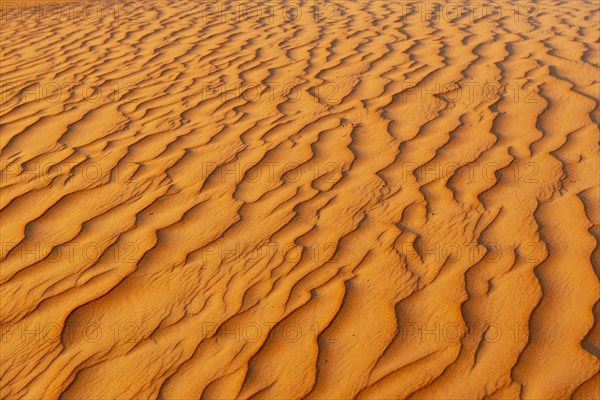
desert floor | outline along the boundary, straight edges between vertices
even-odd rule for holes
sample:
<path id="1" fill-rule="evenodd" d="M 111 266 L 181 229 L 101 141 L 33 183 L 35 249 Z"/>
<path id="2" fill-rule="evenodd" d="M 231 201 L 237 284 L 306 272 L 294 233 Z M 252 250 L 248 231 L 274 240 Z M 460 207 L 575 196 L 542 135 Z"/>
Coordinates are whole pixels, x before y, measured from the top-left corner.
<path id="1" fill-rule="evenodd" d="M 600 4 L 594 0 L 511 2 L 412 2 L 392 0 L 242 1 L 140 0 L 136 2 L 1 2 L 1 137 L 0 398 L 5 399 L 351 399 L 600 399 L 600 315 L 599 48 Z"/>

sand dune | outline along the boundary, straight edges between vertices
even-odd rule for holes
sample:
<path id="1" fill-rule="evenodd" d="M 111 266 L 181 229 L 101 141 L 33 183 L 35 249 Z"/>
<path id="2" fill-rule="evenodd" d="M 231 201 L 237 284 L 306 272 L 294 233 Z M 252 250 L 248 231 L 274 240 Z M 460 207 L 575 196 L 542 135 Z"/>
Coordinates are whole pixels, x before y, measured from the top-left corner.
<path id="1" fill-rule="evenodd" d="M 599 123 L 599 4 L 594 0 L 514 2 L 437 2 L 310 0 L 265 2 L 154 0 L 140 2 L 2 2 L 1 59 L 1 246 L 0 255 L 1 397 L 7 399 L 350 399 L 600 399 Z"/>

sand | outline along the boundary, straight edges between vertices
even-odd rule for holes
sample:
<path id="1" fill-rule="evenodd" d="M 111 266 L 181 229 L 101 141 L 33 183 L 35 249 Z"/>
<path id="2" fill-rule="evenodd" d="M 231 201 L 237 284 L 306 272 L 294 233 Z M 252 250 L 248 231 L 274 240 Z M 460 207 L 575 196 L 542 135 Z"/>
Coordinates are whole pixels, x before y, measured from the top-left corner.
<path id="1" fill-rule="evenodd" d="M 600 399 L 599 128 L 599 4 L 593 0 L 514 2 L 426 2 L 337 0 L 284 2 L 154 0 L 133 2 L 1 2 L 1 230 L 0 305 L 1 339 L 0 396 L 4 399 L 351 399 Z"/>

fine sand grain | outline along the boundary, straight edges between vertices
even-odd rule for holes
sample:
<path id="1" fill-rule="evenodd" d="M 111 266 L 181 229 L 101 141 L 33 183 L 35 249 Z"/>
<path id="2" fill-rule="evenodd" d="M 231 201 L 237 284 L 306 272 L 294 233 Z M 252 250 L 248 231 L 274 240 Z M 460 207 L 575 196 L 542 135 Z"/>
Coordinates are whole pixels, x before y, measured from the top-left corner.
<path id="1" fill-rule="evenodd" d="M 600 317 L 599 46 L 600 6 L 597 0 L 510 2 L 410 2 L 396 0 L 242 1 L 141 0 L 137 2 L 1 2 L 1 101 L 0 398 L 5 399 L 351 399 L 600 399 Z"/>

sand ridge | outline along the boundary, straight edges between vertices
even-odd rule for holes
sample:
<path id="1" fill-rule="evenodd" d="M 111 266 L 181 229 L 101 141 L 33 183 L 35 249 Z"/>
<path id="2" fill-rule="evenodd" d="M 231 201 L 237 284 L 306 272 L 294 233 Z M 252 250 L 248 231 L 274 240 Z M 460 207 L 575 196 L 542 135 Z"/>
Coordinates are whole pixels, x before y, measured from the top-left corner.
<path id="1" fill-rule="evenodd" d="M 0 150 L 0 255 L 1 397 L 9 399 L 229 399 L 233 398 L 394 399 L 598 399 L 600 383 L 600 313 L 598 103 L 600 96 L 599 4 L 588 0 L 497 3 L 310 0 L 287 2 L 152 0 L 143 2 L 83 2 L 69 6 L 2 2 Z"/>

